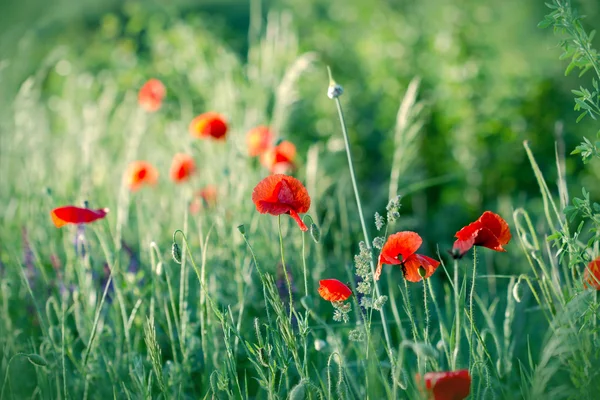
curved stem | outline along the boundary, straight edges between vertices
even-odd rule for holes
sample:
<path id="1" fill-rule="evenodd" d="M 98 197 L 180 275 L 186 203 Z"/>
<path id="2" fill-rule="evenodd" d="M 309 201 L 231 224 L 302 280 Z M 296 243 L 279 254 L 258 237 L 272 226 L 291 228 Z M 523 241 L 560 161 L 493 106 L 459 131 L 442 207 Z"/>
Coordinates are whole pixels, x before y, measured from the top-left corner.
<path id="1" fill-rule="evenodd" d="M 10 366 L 13 360 L 18 357 L 21 356 L 28 356 L 26 355 L 28 354 L 19 352 L 13 355 L 8 362 L 2 387 L 2 389 L 0 392 L 0 399 L 4 399 L 4 391 L 7 385 L 8 380 L 9 376 L 9 372 Z"/>
<path id="2" fill-rule="evenodd" d="M 340 100 L 336 96 L 335 100 L 341 125 L 346 151 L 350 174 L 354 192 L 360 220 L 366 246 L 370 250 L 372 249 L 371 244 L 363 214 L 362 207 L 353 166 L 348 135 L 342 108 Z M 386 342 L 388 355 L 390 359 L 390 363 L 393 363 L 392 354 L 392 348 L 390 336 L 387 325 L 385 313 L 383 308 L 381 308 L 380 313 L 382 320 L 383 329 Z M 375 292 L 378 297 L 380 296 L 380 291 L 377 282 L 374 281 Z M 372 273 L 374 274 L 375 268 L 372 258 L 370 264 Z"/>

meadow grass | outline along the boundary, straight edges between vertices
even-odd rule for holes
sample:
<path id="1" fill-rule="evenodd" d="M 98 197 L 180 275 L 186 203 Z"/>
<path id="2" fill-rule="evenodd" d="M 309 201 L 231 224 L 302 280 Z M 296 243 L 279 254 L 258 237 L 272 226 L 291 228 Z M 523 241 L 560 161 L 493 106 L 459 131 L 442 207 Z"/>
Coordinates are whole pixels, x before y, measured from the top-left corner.
<path id="1" fill-rule="evenodd" d="M 569 200 L 568 178 L 559 134 L 555 160 L 549 166 L 536 162 L 535 149 L 526 141 L 522 148 L 539 191 L 540 212 L 527 210 L 521 203 L 498 204 L 499 211 L 509 223 L 513 238 L 504 254 L 476 246 L 462 258 L 451 258 L 445 247 L 430 243 L 419 251 L 442 262 L 433 276 L 415 283 L 406 281 L 399 266 L 384 265 L 380 281 L 372 279 L 382 246 L 392 233 L 413 229 L 417 215 L 405 215 L 400 203 L 409 195 L 416 204 L 424 188 L 453 183 L 443 176 L 403 186 L 403 179 L 424 149 L 422 133 L 428 117 L 428 102 L 420 93 L 420 77 L 415 77 L 397 100 L 396 122 L 390 138 L 391 169 L 385 178 L 387 205 L 370 216 L 363 207 L 364 183 L 354 169 L 352 131 L 344 113 L 352 113 L 332 72 L 328 82 L 325 66 L 315 53 L 302 53 L 288 13 L 269 13 L 265 27 L 254 9 L 249 31 L 247 57 L 243 60 L 216 38 L 179 20 L 166 32 L 148 30 L 158 72 L 163 75 L 168 94 L 161 110 L 151 114 L 138 107 L 137 91 L 147 76 L 131 76 L 128 69 L 93 71 L 80 67 L 62 47 L 50 53 L 35 73 L 21 84 L 2 123 L 0 199 L 3 205 L 0 244 L 0 399 L 46 398 L 185 398 L 330 399 L 427 398 L 416 374 L 467 369 L 471 375 L 470 398 L 595 399 L 600 391 L 600 365 L 597 291 L 584 287 L 582 276 L 599 251 L 600 207 L 584 188 L 582 197 Z M 245 132 L 267 121 L 279 140 L 289 124 L 301 96 L 305 75 L 318 76 L 330 115 L 330 145 L 311 144 L 299 156 L 298 176 L 308 190 L 313 204 L 303 220 L 311 229 L 303 233 L 290 217 L 258 214 L 251 198 L 253 188 L 269 172 L 247 155 Z M 600 116 L 600 57 L 569 1 L 555 0 L 543 25 L 554 26 L 573 68 L 596 75 L 588 86 L 574 91 L 580 118 Z M 189 120 L 205 109 L 226 114 L 230 129 L 225 142 L 195 139 L 187 133 Z M 49 214 L 52 209 L 67 204 L 111 209 L 106 218 L 87 225 L 54 228 Z M 128 163 L 142 158 L 159 169 L 159 184 L 132 192 L 122 180 Z M 199 169 L 188 182 L 176 184 L 167 179 L 171 157 L 180 151 L 192 155 Z M 345 303 L 329 303 L 318 296 L 319 279 L 346 281 L 354 293 Z M 198 188 L 216 185 L 217 201 L 193 214 L 189 208 Z M 600 153 L 598 141 L 586 138 L 574 151 L 593 167 Z M 497 257 L 517 267 L 502 275 L 494 267 Z M 545 176 L 558 176 L 556 189 Z M 333 171 L 330 160 L 342 158 Z"/>

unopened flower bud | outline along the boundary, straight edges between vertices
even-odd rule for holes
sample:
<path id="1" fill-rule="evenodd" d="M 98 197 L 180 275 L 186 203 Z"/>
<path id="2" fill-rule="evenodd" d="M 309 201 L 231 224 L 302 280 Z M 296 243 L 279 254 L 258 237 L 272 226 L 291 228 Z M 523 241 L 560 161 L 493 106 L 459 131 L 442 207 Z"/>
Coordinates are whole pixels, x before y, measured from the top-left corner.
<path id="1" fill-rule="evenodd" d="M 181 250 L 177 243 L 173 242 L 172 247 L 172 256 L 176 263 L 180 264 L 182 263 L 182 257 Z"/>
<path id="2" fill-rule="evenodd" d="M 333 99 L 338 97 L 342 95 L 343 93 L 343 87 L 340 85 L 334 82 L 333 82 L 329 85 L 327 94 L 330 99 Z"/>

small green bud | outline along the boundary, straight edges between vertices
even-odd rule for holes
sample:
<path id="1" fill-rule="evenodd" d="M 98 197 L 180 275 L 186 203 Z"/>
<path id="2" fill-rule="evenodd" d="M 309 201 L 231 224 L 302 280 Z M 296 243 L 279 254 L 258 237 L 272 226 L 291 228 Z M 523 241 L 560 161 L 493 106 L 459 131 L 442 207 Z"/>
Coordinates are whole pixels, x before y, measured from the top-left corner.
<path id="1" fill-rule="evenodd" d="M 318 227 L 316 224 L 312 223 L 310 226 L 310 233 L 315 243 L 319 243 L 321 235 Z"/>
<path id="2" fill-rule="evenodd" d="M 237 227 L 237 228 L 239 232 L 243 235 L 247 234 L 246 233 L 245 225 L 243 224 L 242 224 Z"/>
<path id="3" fill-rule="evenodd" d="M 37 354 L 27 354 L 26 356 L 31 363 L 35 365 L 43 367 L 48 366 L 48 362 L 41 356 Z"/>
<path id="4" fill-rule="evenodd" d="M 427 273 L 426 269 L 422 266 L 419 266 L 418 271 L 419 275 L 423 278 L 425 278 Z"/>
<path id="5" fill-rule="evenodd" d="M 333 82 L 329 85 L 327 94 L 330 99 L 332 99 L 337 98 L 343 94 L 343 87 L 340 85 L 334 82 Z"/>
<path id="6" fill-rule="evenodd" d="M 305 383 L 304 381 L 299 381 L 301 382 L 294 386 L 290 392 L 289 396 L 289 400 L 301 400 L 305 399 L 306 394 Z"/>
<path id="7" fill-rule="evenodd" d="M 172 256 L 176 263 L 181 264 L 182 262 L 182 257 L 181 250 L 177 243 L 175 242 L 173 242 L 172 247 Z"/>

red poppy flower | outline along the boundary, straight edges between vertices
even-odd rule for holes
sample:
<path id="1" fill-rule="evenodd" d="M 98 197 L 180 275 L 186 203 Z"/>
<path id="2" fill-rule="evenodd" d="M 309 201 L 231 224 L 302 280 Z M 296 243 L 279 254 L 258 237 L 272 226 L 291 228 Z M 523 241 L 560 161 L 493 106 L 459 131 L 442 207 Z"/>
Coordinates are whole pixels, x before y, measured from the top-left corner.
<path id="1" fill-rule="evenodd" d="M 174 182 L 179 183 L 186 181 L 196 170 L 195 163 L 192 157 L 186 154 L 179 153 L 174 156 L 171 167 L 170 172 L 170 177 Z"/>
<path id="2" fill-rule="evenodd" d="M 489 211 L 485 211 L 479 219 L 458 231 L 455 236 L 457 239 L 454 244 L 452 252 L 455 257 L 460 257 L 474 246 L 482 246 L 497 251 L 502 252 L 507 251 L 502 247 L 511 241 L 511 235 L 509 227 L 506 221 L 498 215 Z"/>
<path id="3" fill-rule="evenodd" d="M 600 257 L 597 257 L 596 259 L 590 262 L 584 272 L 584 287 L 586 288 L 590 287 L 595 289 L 600 290 Z"/>
<path id="4" fill-rule="evenodd" d="M 218 140 L 225 140 L 228 127 L 224 117 L 222 115 L 215 112 L 209 112 L 196 116 L 189 125 L 189 131 L 191 135 L 197 138 L 207 138 L 211 137 Z"/>
<path id="5" fill-rule="evenodd" d="M 352 292 L 350 288 L 343 283 L 338 280 L 334 279 L 327 279 L 323 280 L 320 280 L 320 286 L 317 290 L 322 298 L 328 301 L 335 302 L 345 301 L 351 296 Z"/>
<path id="6" fill-rule="evenodd" d="M 272 134 L 267 126 L 258 126 L 247 133 L 246 141 L 247 141 L 248 152 L 251 157 L 259 156 L 267 150 L 268 150 L 271 145 L 272 139 Z"/>
<path id="7" fill-rule="evenodd" d="M 377 268 L 374 275 L 374 279 L 378 280 L 380 276 L 383 264 L 397 265 L 401 265 L 405 279 L 412 282 L 417 282 L 424 278 L 428 278 L 433 274 L 440 263 L 432 258 L 415 253 L 422 244 L 422 239 L 417 233 L 409 231 L 402 231 L 389 236 L 381 251 Z"/>
<path id="8" fill-rule="evenodd" d="M 203 208 L 203 204 L 209 207 L 215 206 L 217 199 L 217 188 L 213 185 L 209 185 L 195 193 L 195 197 L 190 205 L 190 212 L 195 213 L 199 212 Z"/>
<path id="9" fill-rule="evenodd" d="M 258 183 L 254 189 L 252 195 L 252 199 L 258 211 L 263 214 L 267 213 L 273 215 L 289 214 L 297 223 L 302 231 L 308 231 L 307 227 L 301 219 L 298 213 L 305 213 L 309 210 L 311 201 L 308 193 L 306 189 L 300 181 L 293 177 L 281 174 L 277 174 L 268 176 Z"/>
<path id="10" fill-rule="evenodd" d="M 67 224 L 83 224 L 92 222 L 105 217 L 109 211 L 107 208 L 94 210 L 94 209 L 83 208 L 72 206 L 63 206 L 55 209 L 51 211 L 51 218 L 56 227 L 59 228 Z"/>
<path id="11" fill-rule="evenodd" d="M 162 82 L 157 79 L 150 79 L 143 85 L 138 94 L 138 102 L 141 107 L 145 110 L 149 112 L 154 112 L 160 109 L 163 100 L 166 95 L 166 89 Z"/>
<path id="12" fill-rule="evenodd" d="M 427 398 L 431 400 L 464 400 L 470 393 L 471 378 L 468 369 L 453 371 L 445 372 L 429 372 L 424 375 L 425 387 L 428 394 Z M 420 377 L 417 373 L 416 380 L 420 382 Z"/>
<path id="13" fill-rule="evenodd" d="M 128 167 L 124 177 L 125 184 L 133 191 L 136 191 L 144 185 L 153 185 L 157 183 L 158 179 L 158 172 L 154 166 L 145 161 L 133 161 Z"/>
<path id="14" fill-rule="evenodd" d="M 288 141 L 284 140 L 274 147 L 267 150 L 262 154 L 260 158 L 261 164 L 267 168 L 273 173 L 276 166 L 280 163 L 284 163 L 293 168 L 295 167 L 294 162 L 296 155 L 296 148 L 294 144 Z"/>

